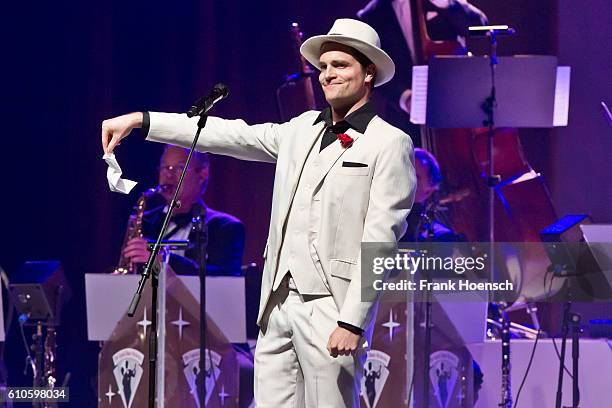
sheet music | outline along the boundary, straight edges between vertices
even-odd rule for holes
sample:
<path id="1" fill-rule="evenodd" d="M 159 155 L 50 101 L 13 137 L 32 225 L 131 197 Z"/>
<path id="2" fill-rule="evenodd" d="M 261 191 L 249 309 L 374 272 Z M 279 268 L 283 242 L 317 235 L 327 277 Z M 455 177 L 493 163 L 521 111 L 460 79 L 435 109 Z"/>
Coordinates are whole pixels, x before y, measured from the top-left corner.
<path id="1" fill-rule="evenodd" d="M 415 124 L 426 124 L 427 102 L 428 78 L 428 65 L 423 66 L 413 66 L 412 81 L 412 88 L 410 121 Z"/>
<path id="2" fill-rule="evenodd" d="M 554 109 L 553 120 L 553 126 L 567 126 L 568 122 L 569 99 L 570 89 L 570 74 L 571 68 L 568 66 L 558 66 L 557 71 L 555 89 Z"/>

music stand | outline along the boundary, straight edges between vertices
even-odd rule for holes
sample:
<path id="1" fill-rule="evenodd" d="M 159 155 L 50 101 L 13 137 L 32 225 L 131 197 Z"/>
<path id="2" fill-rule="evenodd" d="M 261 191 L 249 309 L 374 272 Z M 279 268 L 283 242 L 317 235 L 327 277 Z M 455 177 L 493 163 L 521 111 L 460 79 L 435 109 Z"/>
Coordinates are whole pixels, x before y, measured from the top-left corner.
<path id="1" fill-rule="evenodd" d="M 569 105 L 569 85 L 570 67 L 557 67 L 557 58 L 553 56 L 475 57 L 455 56 L 433 57 L 428 66 L 413 66 L 413 98 L 411 108 L 411 121 L 416 124 L 424 124 L 433 128 L 468 128 L 489 127 L 488 156 L 488 173 L 485 181 L 489 189 L 489 241 L 494 243 L 494 219 L 495 191 L 501 178 L 494 173 L 494 127 L 550 127 L 566 125 Z"/>
<path id="2" fill-rule="evenodd" d="M 529 56 L 497 57 L 495 36 L 491 36 L 491 57 L 451 56 L 440 56 L 430 59 L 429 66 L 413 66 L 411 121 L 416 124 L 423 124 L 433 128 L 473 128 L 488 127 L 488 172 L 484 181 L 489 189 L 488 209 L 490 253 L 489 264 L 494 265 L 493 253 L 496 188 L 501 180 L 500 176 L 495 174 L 494 157 L 494 127 L 550 127 L 567 125 L 569 102 L 569 67 L 557 67 L 557 58 L 553 56 Z M 490 280 L 499 281 L 493 268 Z"/>
<path id="3" fill-rule="evenodd" d="M 40 284 L 33 283 L 31 284 L 11 284 L 9 288 L 9 292 L 13 303 L 18 313 L 27 317 L 24 326 L 35 325 L 39 321 L 47 323 L 53 319 L 54 314 L 46 295 Z"/>
<path id="4" fill-rule="evenodd" d="M 612 295 L 612 288 L 610 284 L 610 274 L 612 267 L 610 260 L 612 237 L 612 228 L 608 225 L 592 225 L 590 217 L 583 215 L 567 215 L 541 231 L 542 240 L 547 242 L 546 249 L 552 264 L 550 269 L 554 275 L 567 278 L 566 299 L 564 306 L 562 329 L 562 339 L 558 375 L 555 408 L 562 408 L 563 376 L 566 351 L 566 341 L 571 331 L 572 343 L 572 408 L 578 408 L 580 400 L 579 377 L 579 342 L 582 331 L 582 316 L 572 310 L 573 301 L 580 300 L 592 301 L 596 299 L 609 299 Z"/>
<path id="5" fill-rule="evenodd" d="M 435 128 L 474 128 L 483 127 L 483 122 L 488 119 L 481 105 L 489 96 L 491 89 L 490 60 L 485 57 L 439 56 L 432 59 L 429 66 L 413 66 L 411 122 Z M 498 58 L 495 81 L 497 105 L 495 113 L 495 127 L 542 128 L 567 125 L 569 91 L 570 67 L 557 66 L 557 58 L 553 56 L 515 56 Z"/>
<path id="6" fill-rule="evenodd" d="M 8 285 L 9 295 L 18 313 L 26 318 L 23 324 L 27 326 L 35 326 L 40 322 L 46 326 L 59 326 L 61 322 L 61 308 L 71 295 L 71 290 L 66 280 L 62 265 L 59 261 L 26 261 Z"/>
<path id="7" fill-rule="evenodd" d="M 588 244 L 591 251 L 601 270 L 601 272 L 611 287 L 612 285 L 612 224 L 592 224 L 588 225 L 580 225 L 585 240 Z"/>
<path id="8" fill-rule="evenodd" d="M 413 66 L 413 98 L 411 108 L 411 121 L 416 124 L 424 124 L 433 128 L 468 128 L 489 127 L 489 140 L 488 144 L 489 172 L 485 181 L 490 190 L 489 197 L 489 241 L 494 243 L 494 204 L 495 190 L 501 178 L 494 174 L 494 127 L 543 127 L 566 126 L 568 116 L 570 67 L 557 67 L 557 58 L 553 56 L 475 57 L 455 56 L 433 57 L 428 66 Z"/>

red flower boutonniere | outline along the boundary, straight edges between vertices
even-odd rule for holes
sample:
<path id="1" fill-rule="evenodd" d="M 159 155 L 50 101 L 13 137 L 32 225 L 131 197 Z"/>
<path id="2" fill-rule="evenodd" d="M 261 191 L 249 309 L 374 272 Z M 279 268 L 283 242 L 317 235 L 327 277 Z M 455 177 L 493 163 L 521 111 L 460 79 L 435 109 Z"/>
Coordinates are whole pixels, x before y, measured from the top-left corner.
<path id="1" fill-rule="evenodd" d="M 347 134 L 346 133 L 342 133 L 337 135 L 337 137 L 340 142 L 342 147 L 346 149 L 351 147 L 354 141 L 354 139 Z"/>

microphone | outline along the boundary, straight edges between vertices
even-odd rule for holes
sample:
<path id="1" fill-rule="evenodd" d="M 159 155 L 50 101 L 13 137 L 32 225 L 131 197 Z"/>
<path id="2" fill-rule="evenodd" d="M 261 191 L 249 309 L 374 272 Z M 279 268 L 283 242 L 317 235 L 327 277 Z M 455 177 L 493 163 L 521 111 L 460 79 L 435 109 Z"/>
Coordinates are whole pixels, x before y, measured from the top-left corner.
<path id="1" fill-rule="evenodd" d="M 194 103 L 188 111 L 187 115 L 189 118 L 200 115 L 205 114 L 209 111 L 216 102 L 227 97 L 229 92 L 227 86 L 221 83 L 217 83 L 213 88 L 211 92 L 206 96 L 201 98 Z"/>

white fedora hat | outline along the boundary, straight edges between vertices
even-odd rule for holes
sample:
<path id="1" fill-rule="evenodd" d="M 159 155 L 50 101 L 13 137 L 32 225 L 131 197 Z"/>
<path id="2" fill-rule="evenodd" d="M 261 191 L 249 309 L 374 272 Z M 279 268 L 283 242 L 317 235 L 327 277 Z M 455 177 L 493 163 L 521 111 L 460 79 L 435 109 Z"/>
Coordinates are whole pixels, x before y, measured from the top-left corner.
<path id="1" fill-rule="evenodd" d="M 304 41 L 300 49 L 301 54 L 315 67 L 319 69 L 319 61 L 321 46 L 327 42 L 334 42 L 346 45 L 357 50 L 367 57 L 376 67 L 376 80 L 374 86 L 379 86 L 389 81 L 393 78 L 395 71 L 395 64 L 388 54 L 380 48 L 380 40 L 378 35 L 372 27 L 362 21 L 351 19 L 337 19 L 327 35 L 321 35 L 312 37 Z"/>

